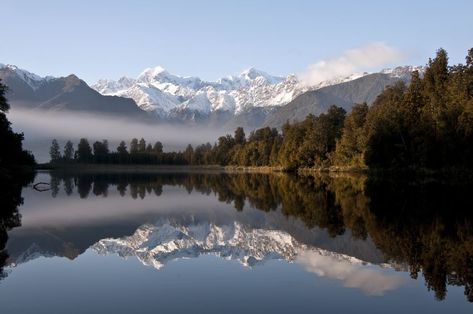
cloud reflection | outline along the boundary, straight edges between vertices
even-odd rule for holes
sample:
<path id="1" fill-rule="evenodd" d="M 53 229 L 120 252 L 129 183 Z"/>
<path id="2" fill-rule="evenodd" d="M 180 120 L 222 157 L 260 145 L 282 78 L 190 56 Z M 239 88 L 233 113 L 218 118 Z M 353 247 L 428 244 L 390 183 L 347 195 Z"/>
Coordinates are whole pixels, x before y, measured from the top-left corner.
<path id="1" fill-rule="evenodd" d="M 361 265 L 361 261 L 354 258 L 351 260 L 341 260 L 331 256 L 326 256 L 314 251 L 308 250 L 301 250 L 296 258 L 296 262 L 304 266 L 305 270 L 309 272 L 314 273 L 321 277 L 325 277 L 342 281 L 345 287 L 359 289 L 369 295 L 383 295 L 385 292 L 396 289 L 402 285 L 403 281 L 402 277 L 397 274 L 389 274 L 382 271 Z"/>

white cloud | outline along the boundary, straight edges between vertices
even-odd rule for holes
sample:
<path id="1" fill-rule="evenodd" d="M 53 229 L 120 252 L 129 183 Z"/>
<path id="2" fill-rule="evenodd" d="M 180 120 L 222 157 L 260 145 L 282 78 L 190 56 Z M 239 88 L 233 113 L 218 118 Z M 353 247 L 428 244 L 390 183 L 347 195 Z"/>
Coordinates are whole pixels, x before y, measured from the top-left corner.
<path id="1" fill-rule="evenodd" d="M 346 51 L 340 56 L 320 61 L 314 64 L 309 65 L 305 72 L 298 75 L 302 83 L 309 86 L 315 85 L 321 82 L 339 77 L 344 77 L 360 71 L 365 71 L 375 67 L 383 66 L 390 63 L 397 62 L 403 59 L 403 54 L 397 49 L 389 46 L 382 42 L 374 42 L 362 47 L 351 49 Z"/>

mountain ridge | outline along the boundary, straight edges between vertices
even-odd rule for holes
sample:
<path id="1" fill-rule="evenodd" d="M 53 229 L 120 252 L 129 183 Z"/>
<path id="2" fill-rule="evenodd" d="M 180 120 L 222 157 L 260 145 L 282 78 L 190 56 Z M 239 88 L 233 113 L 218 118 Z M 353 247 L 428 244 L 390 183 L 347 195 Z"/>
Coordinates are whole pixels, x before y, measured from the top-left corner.
<path id="1" fill-rule="evenodd" d="M 8 87 L 7 97 L 12 108 L 17 108 L 43 110 L 58 111 L 67 110 L 115 116 L 123 116 L 140 118 L 145 119 L 148 115 L 136 107 L 134 100 L 113 96 L 105 96 L 90 88 L 87 83 L 73 74 L 63 77 L 51 77 L 53 76 L 42 77 L 12 65 L 6 65 L 0 64 L 0 78 L 4 84 Z"/>
<path id="2" fill-rule="evenodd" d="M 370 75 L 381 74 L 385 78 L 390 78 L 389 83 L 395 80 L 409 81 L 411 71 L 417 70 L 423 72 L 423 67 L 415 66 L 403 66 L 372 73 L 365 72 L 332 78 L 312 86 L 306 86 L 294 73 L 284 77 L 270 75 L 265 72 L 251 67 L 238 75 L 228 76 L 213 82 L 204 81 L 197 77 L 189 76 L 179 76 L 171 74 L 161 66 L 147 68 L 135 79 L 123 77 L 118 80 L 100 80 L 91 87 L 105 95 L 115 95 L 132 98 L 143 110 L 154 113 L 161 118 L 180 118 L 184 120 L 196 112 L 205 115 L 209 115 L 216 111 L 228 111 L 231 115 L 236 116 L 257 108 L 270 110 L 277 110 L 284 107 L 299 96 L 305 93 L 353 81 Z M 381 87 L 375 90 L 378 95 L 387 84 L 383 83 Z M 344 100 L 343 106 L 347 107 Z M 361 97 L 352 97 L 358 99 Z"/>
<path id="3" fill-rule="evenodd" d="M 145 69 L 135 78 L 123 77 L 117 80 L 101 80 L 91 86 L 73 74 L 58 78 L 50 76 L 42 77 L 13 65 L 0 64 L 0 78 L 10 87 L 9 100 L 14 107 L 31 108 L 42 110 L 68 110 L 126 116 L 135 116 L 156 122 L 202 125 L 221 128 L 229 131 L 239 126 L 252 130 L 263 126 L 280 127 L 287 121 L 300 121 L 308 114 L 319 114 L 327 110 L 330 105 L 335 104 L 349 111 L 353 104 L 363 102 L 371 103 L 386 87 L 398 80 L 408 82 L 412 71 L 417 70 L 422 73 L 425 68 L 418 66 L 403 66 L 372 73 L 366 72 L 337 77 L 321 82 L 313 86 L 305 86 L 296 75 L 292 74 L 285 77 L 274 76 L 252 67 L 245 70 L 238 75 L 228 76 L 212 82 L 203 80 L 194 76 L 180 76 L 172 74 L 160 66 Z"/>

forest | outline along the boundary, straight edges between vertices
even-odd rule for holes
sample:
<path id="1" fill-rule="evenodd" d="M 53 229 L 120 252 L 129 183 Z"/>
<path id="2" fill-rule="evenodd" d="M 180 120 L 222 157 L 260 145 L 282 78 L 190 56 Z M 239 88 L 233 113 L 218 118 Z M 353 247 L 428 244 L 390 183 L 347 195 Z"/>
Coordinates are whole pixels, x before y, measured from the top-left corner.
<path id="1" fill-rule="evenodd" d="M 348 233 L 355 239 L 370 240 L 383 252 L 385 261 L 408 271 L 413 279 L 424 277 L 427 290 L 432 290 L 439 301 L 446 297 L 448 285 L 462 286 L 467 299 L 473 303 L 473 273 L 470 268 L 473 257 L 473 215 L 471 211 L 473 200 L 467 196 L 473 185 L 444 184 L 437 181 L 418 182 L 409 178 L 394 181 L 390 178 L 377 178 L 356 174 L 331 176 L 327 175 L 268 174 L 254 173 L 213 174 L 191 173 L 171 174 L 127 173 L 96 173 L 92 175 L 78 171 L 52 172 L 50 184 L 52 197 L 56 197 L 60 192 L 68 196 L 78 194 L 80 198 L 106 197 L 117 192 L 123 197 L 128 195 L 135 199 L 162 196 L 164 186 L 177 186 L 204 194 L 215 194 L 221 202 L 232 204 L 237 212 L 254 208 L 266 212 L 281 211 L 285 216 L 298 218 L 309 228 L 321 228 L 332 238 Z"/>
<path id="2" fill-rule="evenodd" d="M 434 59 L 429 59 L 424 73 L 413 72 L 410 85 L 399 82 L 386 88 L 369 107 L 366 103 L 355 104 L 349 113 L 334 104 L 320 116 L 309 115 L 301 122 L 286 123 L 280 131 L 274 128 L 266 127 L 252 131 L 247 137 L 242 127 L 237 128 L 233 135 L 220 136 L 214 145 L 208 143 L 193 147 L 189 144 L 184 151 L 164 152 L 161 143 L 147 144 L 144 139 L 132 139 L 129 150 L 123 140 L 114 152 L 109 151 L 107 140 L 97 141 L 91 146 L 86 139 L 81 139 L 75 152 L 71 142 L 67 142 L 62 155 L 58 143 L 54 139 L 50 152 L 52 162 L 63 162 L 144 164 L 211 165 L 255 167 L 271 166 L 290 171 L 305 168 L 327 169 L 331 168 L 360 169 L 471 169 L 473 165 L 473 48 L 468 51 L 465 64 L 449 66 L 447 51 L 439 48 Z"/>
<path id="3" fill-rule="evenodd" d="M 0 175 L 7 175 L 14 167 L 27 165 L 30 166 L 36 163 L 32 153 L 23 149 L 23 143 L 24 135 L 21 133 L 16 133 L 11 129 L 11 124 L 6 115 L 10 108 L 5 95 L 8 90 L 7 86 L 3 85 L 0 79 L 0 147 L 3 147 L 0 150 Z"/>

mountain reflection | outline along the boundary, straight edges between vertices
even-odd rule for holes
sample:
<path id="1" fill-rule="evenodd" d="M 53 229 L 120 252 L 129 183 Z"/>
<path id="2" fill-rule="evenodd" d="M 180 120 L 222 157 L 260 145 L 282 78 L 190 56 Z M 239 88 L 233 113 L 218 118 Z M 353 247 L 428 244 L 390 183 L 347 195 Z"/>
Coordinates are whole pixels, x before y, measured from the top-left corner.
<path id="1" fill-rule="evenodd" d="M 159 268 L 171 260 L 208 254 L 234 259 L 250 266 L 275 258 L 300 263 L 309 272 L 343 281 L 344 286 L 358 288 L 369 294 L 382 294 L 401 285 L 399 277 L 359 266 L 363 262 L 388 265 L 395 268 L 408 270 L 415 279 L 421 274 L 428 289 L 434 291 L 438 300 L 445 298 L 448 285 L 463 286 L 467 299 L 473 302 L 473 200 L 469 194 L 472 190 L 472 185 L 410 180 L 382 180 L 361 176 L 302 176 L 275 174 L 238 173 L 234 174 L 210 173 L 79 173 L 51 172 L 51 196 L 58 200 L 23 217 L 23 230 L 14 231 L 8 246 L 11 264 L 31 259 L 32 243 L 43 246 L 43 255 L 59 255 L 74 258 L 90 247 L 102 254 L 116 253 L 124 257 L 135 256 L 146 265 Z M 234 211 L 211 211 L 215 204 L 196 195 L 210 196 L 222 204 L 234 207 Z M 40 231 L 57 225 L 53 241 Z M 187 198 L 172 189 L 185 189 L 191 198 Z M 158 212 L 152 210 L 159 206 L 166 208 Z M 166 204 L 177 204 L 181 209 Z M 83 206 L 79 212 L 73 209 Z M 174 199 L 166 199 L 173 194 Z"/>
<path id="2" fill-rule="evenodd" d="M 302 264 L 308 271 L 324 277 L 343 281 L 346 287 L 357 288 L 368 294 L 381 295 L 385 292 L 399 287 L 402 283 L 401 276 L 394 274 L 389 274 L 372 269 L 368 269 L 363 261 L 353 257 L 306 245 L 298 241 L 288 233 L 283 231 L 249 227 L 238 222 L 234 222 L 222 224 L 209 223 L 205 221 L 188 221 L 164 219 L 154 224 L 148 224 L 140 227 L 133 235 L 116 239 L 102 239 L 91 248 L 101 254 L 116 254 L 125 258 L 132 256 L 136 257 L 145 265 L 159 269 L 169 262 L 176 259 L 197 257 L 204 254 L 213 254 L 223 258 L 235 260 L 246 266 L 255 266 L 271 259 L 281 259 Z"/>

